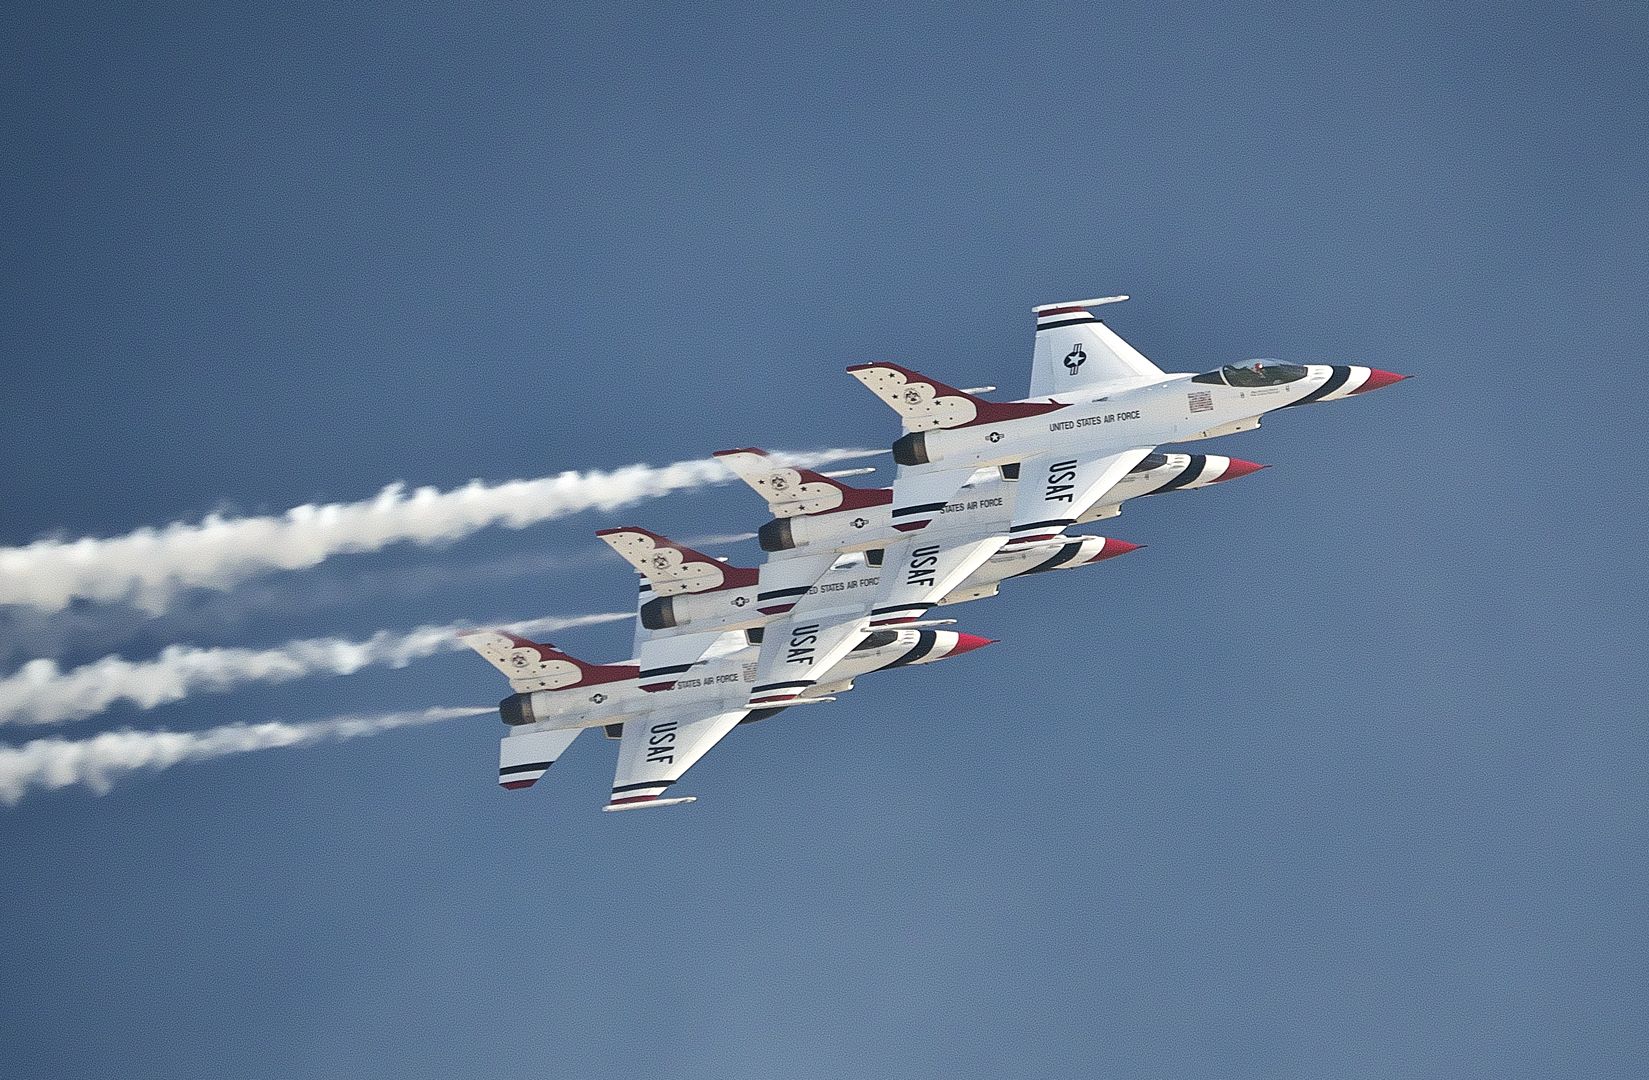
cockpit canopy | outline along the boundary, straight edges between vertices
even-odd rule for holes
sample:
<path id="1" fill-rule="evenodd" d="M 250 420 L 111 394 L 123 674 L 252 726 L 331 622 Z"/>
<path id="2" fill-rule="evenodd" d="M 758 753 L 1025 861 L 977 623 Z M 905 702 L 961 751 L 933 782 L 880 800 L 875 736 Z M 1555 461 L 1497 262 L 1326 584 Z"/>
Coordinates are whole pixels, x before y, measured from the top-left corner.
<path id="1" fill-rule="evenodd" d="M 1229 364 L 1219 369 L 1194 376 L 1191 381 L 1242 388 L 1249 388 L 1279 385 L 1304 378 L 1308 373 L 1307 367 L 1270 359 L 1256 359 L 1237 364 Z"/>

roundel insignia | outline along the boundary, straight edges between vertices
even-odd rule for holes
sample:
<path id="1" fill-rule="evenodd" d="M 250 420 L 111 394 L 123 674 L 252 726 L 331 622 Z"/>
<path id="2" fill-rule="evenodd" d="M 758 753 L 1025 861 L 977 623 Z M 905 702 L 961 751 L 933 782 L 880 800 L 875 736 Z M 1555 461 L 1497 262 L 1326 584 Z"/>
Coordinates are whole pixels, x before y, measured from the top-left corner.
<path id="1" fill-rule="evenodd" d="M 592 695 L 589 700 L 593 703 L 600 704 L 607 700 L 607 697 L 604 693 L 597 693 Z"/>
<path id="2" fill-rule="evenodd" d="M 1074 345 L 1071 351 L 1065 356 L 1063 363 L 1067 368 L 1069 373 L 1074 376 L 1085 362 L 1086 358 L 1085 352 L 1080 343 Z"/>
<path id="3" fill-rule="evenodd" d="M 993 431 L 986 436 L 987 440 L 992 443 L 998 443 L 1005 437 L 999 432 Z"/>

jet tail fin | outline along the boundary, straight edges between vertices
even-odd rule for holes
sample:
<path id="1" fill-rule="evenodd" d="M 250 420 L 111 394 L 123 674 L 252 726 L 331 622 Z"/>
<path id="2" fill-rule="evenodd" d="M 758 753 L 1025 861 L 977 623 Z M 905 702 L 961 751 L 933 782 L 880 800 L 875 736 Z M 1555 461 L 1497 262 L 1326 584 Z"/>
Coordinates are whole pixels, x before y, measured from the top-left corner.
<path id="1" fill-rule="evenodd" d="M 854 487 L 810 469 L 790 467 L 777 462 L 764 450 L 756 447 L 717 451 L 716 457 L 767 502 L 770 511 L 777 519 L 866 508 L 892 502 L 891 489 Z"/>
<path id="2" fill-rule="evenodd" d="M 598 530 L 597 535 L 647 579 L 656 595 L 665 596 L 749 587 L 757 584 L 758 570 L 733 566 L 670 540 L 663 536 L 635 526 Z"/>
<path id="3" fill-rule="evenodd" d="M 899 415 L 907 432 L 962 427 L 975 424 L 998 423 L 1035 415 L 1063 407 L 1054 403 L 1029 401 L 1005 403 L 989 401 L 896 364 L 878 362 L 851 366 L 846 370 Z"/>
<path id="4" fill-rule="evenodd" d="M 501 630 L 474 630 L 460 634 L 460 640 L 484 658 L 508 678 L 512 688 L 518 693 L 567 689 L 637 678 L 639 668 L 629 665 L 593 665 L 577 659 L 549 644 L 542 644 Z"/>
<path id="5" fill-rule="evenodd" d="M 1034 397 L 1095 392 L 1115 385 L 1161 378 L 1165 373 L 1096 316 L 1090 309 L 1126 300 L 1126 295 L 1040 305 L 1032 310 L 1038 318 L 1029 393 Z"/>

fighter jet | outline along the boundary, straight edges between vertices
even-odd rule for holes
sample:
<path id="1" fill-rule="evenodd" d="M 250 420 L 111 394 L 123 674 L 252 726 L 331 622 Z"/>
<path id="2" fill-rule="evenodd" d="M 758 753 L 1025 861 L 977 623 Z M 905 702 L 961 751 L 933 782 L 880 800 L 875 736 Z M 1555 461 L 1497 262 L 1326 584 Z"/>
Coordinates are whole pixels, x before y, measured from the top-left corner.
<path id="1" fill-rule="evenodd" d="M 756 667 L 760 631 L 718 633 L 691 673 L 650 694 L 641 684 L 638 664 L 588 664 L 556 648 L 501 631 L 477 630 L 462 635 L 462 640 L 506 676 L 514 693 L 500 702 L 500 716 L 511 729 L 500 744 L 499 784 L 510 791 L 532 787 L 586 728 L 601 728 L 620 743 L 616 774 L 606 811 L 693 803 L 694 797 L 663 798 L 665 792 L 735 726 L 767 718 L 773 711 L 754 710 L 746 703 Z M 871 672 L 950 659 L 992 643 L 988 638 L 951 631 L 900 629 L 870 634 L 828 671 L 828 678 L 795 704 L 828 702 L 852 687 L 856 678 Z M 638 627 L 638 641 L 649 633 Z"/>
<path id="2" fill-rule="evenodd" d="M 893 363 L 856 364 L 847 371 L 899 414 L 906 432 L 893 446 L 900 468 L 889 513 L 893 529 L 910 534 L 929 527 L 976 469 L 987 466 L 1018 468 L 1020 480 L 1008 528 L 1010 547 L 1053 539 L 1085 515 L 1161 444 L 1196 441 L 1256 429 L 1263 414 L 1300 405 L 1337 400 L 1392 385 L 1407 376 L 1357 365 L 1305 365 L 1256 359 L 1200 373 L 1165 373 L 1092 314 L 1092 308 L 1128 299 L 1117 296 L 1039 306 L 1029 397 L 1013 402 L 992 402 Z"/>
<path id="3" fill-rule="evenodd" d="M 774 518 L 759 528 L 758 537 L 762 550 L 773 553 L 830 550 L 840 552 L 881 549 L 903 537 L 892 524 L 892 488 L 867 489 L 843 484 L 838 477 L 780 463 L 758 447 L 718 451 L 715 456 L 765 500 Z M 1150 453 L 1076 521 L 1077 525 L 1118 516 L 1125 501 L 1146 496 L 1201 489 L 1258 472 L 1267 466 L 1221 455 Z M 982 533 L 1007 530 L 1019 469 L 1011 466 L 976 470 L 959 493 L 940 511 L 945 528 Z"/>
<path id="4" fill-rule="evenodd" d="M 732 629 L 748 629 L 770 625 L 795 609 L 802 595 L 869 596 L 878 588 L 884 559 L 882 550 L 831 552 L 831 565 L 802 594 L 782 595 L 762 591 L 762 571 L 784 560 L 774 557 L 759 569 L 734 566 L 645 529 L 631 526 L 600 531 L 598 535 L 643 574 L 643 600 L 637 617 L 652 634 L 640 656 L 644 686 L 659 685 L 692 665 L 684 662 L 675 667 L 648 666 L 653 662 L 702 652 L 709 647 L 709 635 Z M 964 582 L 933 605 L 944 606 L 995 594 L 999 583 L 1009 577 L 1100 562 L 1138 549 L 1141 545 L 1102 536 L 1082 536 L 1043 548 L 1028 546 L 1018 556 L 987 562 Z"/>

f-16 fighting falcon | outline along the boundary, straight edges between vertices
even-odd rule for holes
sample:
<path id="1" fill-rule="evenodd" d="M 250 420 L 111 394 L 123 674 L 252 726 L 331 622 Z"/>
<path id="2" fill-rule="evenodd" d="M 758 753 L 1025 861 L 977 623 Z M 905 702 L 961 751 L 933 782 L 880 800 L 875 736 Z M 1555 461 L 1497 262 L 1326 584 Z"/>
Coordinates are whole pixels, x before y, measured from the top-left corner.
<path id="1" fill-rule="evenodd" d="M 509 678 L 513 694 L 500 703 L 500 715 L 512 731 L 500 740 L 499 784 L 510 790 L 524 789 L 538 781 L 584 729 L 598 727 L 620 742 L 617 770 L 607 811 L 693 802 L 693 797 L 662 798 L 663 793 L 735 726 L 766 718 L 771 712 L 752 709 L 746 702 L 755 673 L 758 632 L 717 634 L 692 674 L 652 694 L 640 685 L 639 666 L 629 663 L 598 665 L 585 663 L 553 647 L 503 632 L 479 630 L 464 634 L 462 640 Z M 868 634 L 801 703 L 822 703 L 851 688 L 856 677 L 870 672 L 949 659 L 992 643 L 989 639 L 958 632 L 904 629 Z M 638 641 L 648 634 L 638 627 Z"/>
<path id="2" fill-rule="evenodd" d="M 992 402 L 892 363 L 870 363 L 851 366 L 848 371 L 901 416 L 906 434 L 893 445 L 900 469 L 889 514 L 896 530 L 913 533 L 931 524 L 975 470 L 983 466 L 1018 467 L 1020 480 L 1008 529 L 1010 546 L 1054 539 L 1096 505 L 1160 444 L 1202 440 L 1256 429 L 1263 414 L 1289 407 L 1341 399 L 1391 385 L 1406 377 L 1364 366 L 1294 364 L 1260 359 L 1200 373 L 1165 373 L 1098 319 L 1090 309 L 1128 299 L 1119 296 L 1038 306 L 1029 397 L 1011 403 Z"/>

